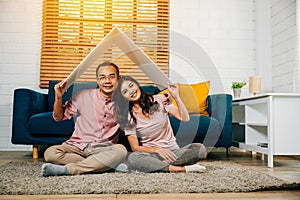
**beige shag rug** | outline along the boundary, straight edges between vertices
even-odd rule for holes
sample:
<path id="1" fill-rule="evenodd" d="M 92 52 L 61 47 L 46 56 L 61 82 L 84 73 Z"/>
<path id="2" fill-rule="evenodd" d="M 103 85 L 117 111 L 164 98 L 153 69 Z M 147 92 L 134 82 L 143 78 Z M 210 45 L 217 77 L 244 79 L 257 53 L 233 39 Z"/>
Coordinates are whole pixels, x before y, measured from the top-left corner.
<path id="1" fill-rule="evenodd" d="M 211 161 L 207 161 L 200 163 L 206 167 L 206 171 L 202 173 L 121 173 L 113 172 L 98 174 L 90 174 L 70 176 L 42 177 L 40 174 L 43 162 L 18 161 L 13 161 L 0 167 L 0 194 L 109 194 L 131 194 L 164 193 L 213 193 L 236 192 L 244 192 L 264 190 L 293 189 L 300 189 L 300 183 L 293 183 L 287 182 L 275 177 L 253 170 L 232 162 Z"/>

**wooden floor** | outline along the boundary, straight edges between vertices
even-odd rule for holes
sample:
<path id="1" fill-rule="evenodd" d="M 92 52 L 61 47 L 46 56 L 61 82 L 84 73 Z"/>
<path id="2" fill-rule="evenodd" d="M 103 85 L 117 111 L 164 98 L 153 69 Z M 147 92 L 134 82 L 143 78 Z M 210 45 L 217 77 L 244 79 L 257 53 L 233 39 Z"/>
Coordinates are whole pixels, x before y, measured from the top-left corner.
<path id="1" fill-rule="evenodd" d="M 126 194 L 107 194 L 73 195 L 0 195 L 0 200 L 41 200 L 53 199 L 68 200 L 72 199 L 76 200 L 83 199 L 94 200 L 98 199 L 113 200 L 117 199 L 124 200 L 144 200 L 149 199 L 174 200 L 185 199 L 183 200 L 196 199 L 203 199 L 207 200 L 218 199 L 228 200 L 243 199 L 247 200 L 250 199 L 291 199 L 300 199 L 300 191 L 292 190 L 290 191 L 268 191 L 244 193 L 217 193 L 185 194 L 132 194 L 134 195 Z M 300 156 L 275 156 L 274 161 L 274 168 L 267 168 L 267 158 L 265 155 L 263 161 L 261 154 L 257 154 L 241 150 L 236 148 L 231 148 L 230 156 L 226 156 L 225 149 L 221 148 L 211 150 L 207 159 L 208 161 L 213 160 L 229 160 L 276 177 L 289 181 L 300 182 Z M 34 161 L 31 157 L 31 152 L 2 152 L 0 154 L 0 166 L 8 162 L 16 160 L 32 160 L 33 162 L 40 161 L 44 161 L 43 158 Z"/>

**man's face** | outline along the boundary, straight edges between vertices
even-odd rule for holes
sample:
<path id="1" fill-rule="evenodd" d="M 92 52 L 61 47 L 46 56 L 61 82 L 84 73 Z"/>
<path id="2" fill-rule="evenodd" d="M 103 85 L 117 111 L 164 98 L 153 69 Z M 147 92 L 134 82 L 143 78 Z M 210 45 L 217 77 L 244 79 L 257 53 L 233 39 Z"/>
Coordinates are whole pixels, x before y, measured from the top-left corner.
<path id="1" fill-rule="evenodd" d="M 118 77 L 116 69 L 112 66 L 104 66 L 106 67 L 101 67 L 98 69 L 98 73 L 97 82 L 98 83 L 101 94 L 105 97 L 111 98 L 113 92 L 117 85 L 117 84 L 119 77 Z"/>

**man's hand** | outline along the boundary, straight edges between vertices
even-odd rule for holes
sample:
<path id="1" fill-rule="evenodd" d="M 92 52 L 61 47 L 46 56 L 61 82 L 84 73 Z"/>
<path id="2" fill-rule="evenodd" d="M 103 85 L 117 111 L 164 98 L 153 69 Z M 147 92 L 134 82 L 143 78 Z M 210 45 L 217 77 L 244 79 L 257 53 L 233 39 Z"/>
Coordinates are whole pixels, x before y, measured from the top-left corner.
<path id="1" fill-rule="evenodd" d="M 159 148 L 161 149 L 156 150 L 155 153 L 156 153 L 168 163 L 171 163 L 176 161 L 177 160 L 177 156 L 171 151 L 167 149 Z"/>
<path id="2" fill-rule="evenodd" d="M 61 83 L 63 82 L 60 82 L 54 86 L 55 94 L 55 98 L 57 99 L 61 99 L 64 94 L 66 90 L 67 82 L 65 82 L 62 86 L 61 88 Z"/>
<path id="3" fill-rule="evenodd" d="M 64 109 L 62 103 L 62 97 L 64 94 L 66 90 L 67 82 L 65 82 L 62 86 L 61 88 L 60 84 L 61 86 L 61 82 L 54 86 L 55 94 L 55 99 L 53 109 L 53 116 L 55 120 L 61 120 L 63 117 Z"/>

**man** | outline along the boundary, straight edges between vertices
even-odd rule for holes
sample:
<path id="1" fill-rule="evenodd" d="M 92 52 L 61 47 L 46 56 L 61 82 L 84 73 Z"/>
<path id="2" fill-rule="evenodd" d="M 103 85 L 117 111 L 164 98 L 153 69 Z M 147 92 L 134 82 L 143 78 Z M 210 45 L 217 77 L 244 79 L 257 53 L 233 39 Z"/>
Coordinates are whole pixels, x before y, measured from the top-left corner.
<path id="1" fill-rule="evenodd" d="M 91 172 L 103 172 L 112 169 L 120 163 L 126 158 L 127 152 L 126 148 L 122 145 L 118 143 L 119 126 L 116 122 L 113 115 L 113 104 L 111 101 L 112 94 L 117 84 L 119 77 L 119 67 L 112 63 L 106 62 L 99 65 L 96 70 L 97 83 L 100 89 L 95 89 L 83 90 L 78 93 L 63 105 L 62 102 L 62 97 L 66 90 L 66 83 L 61 87 L 59 82 L 55 87 L 55 97 L 53 117 L 56 121 L 71 119 L 73 116 L 76 117 L 74 131 L 70 139 L 60 145 L 55 145 L 50 147 L 45 151 L 44 155 L 45 161 L 51 163 L 45 163 L 42 167 L 42 176 L 49 176 L 70 175 L 81 174 Z"/>

